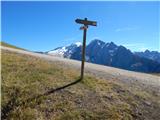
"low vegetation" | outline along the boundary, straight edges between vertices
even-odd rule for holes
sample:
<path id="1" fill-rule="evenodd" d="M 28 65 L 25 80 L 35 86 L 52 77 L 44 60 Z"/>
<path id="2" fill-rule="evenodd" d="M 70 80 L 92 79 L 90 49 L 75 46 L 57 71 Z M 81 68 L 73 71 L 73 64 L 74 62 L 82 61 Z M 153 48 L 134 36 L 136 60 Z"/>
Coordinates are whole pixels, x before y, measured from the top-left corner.
<path id="1" fill-rule="evenodd" d="M 159 95 L 156 93 L 143 91 L 139 88 L 129 88 L 125 85 L 114 80 L 99 79 L 89 75 L 85 76 L 84 80 L 77 83 L 69 86 L 63 89 L 56 89 L 79 79 L 79 71 L 78 71 L 65 67 L 60 63 L 53 62 L 42 60 L 42 59 L 26 55 L 14 53 L 8 51 L 2 50 L 2 106 L 2 119 L 23 120 L 36 120 L 34 119 L 43 120 L 133 120 L 137 119 L 142 120 L 159 120 L 160 114 L 159 115 L 160 107 Z"/>
<path id="2" fill-rule="evenodd" d="M 3 41 L 0 42 L 1 46 L 12 48 L 24 50 L 25 49 L 12 45 L 7 43 Z"/>

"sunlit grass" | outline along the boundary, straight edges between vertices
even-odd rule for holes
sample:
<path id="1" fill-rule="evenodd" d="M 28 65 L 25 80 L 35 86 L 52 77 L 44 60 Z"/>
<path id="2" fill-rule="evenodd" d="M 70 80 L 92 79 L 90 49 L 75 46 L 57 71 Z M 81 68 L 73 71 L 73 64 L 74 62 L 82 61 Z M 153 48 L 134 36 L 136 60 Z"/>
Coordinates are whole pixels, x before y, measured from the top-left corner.
<path id="1" fill-rule="evenodd" d="M 112 80 L 98 79 L 93 76 L 86 75 L 83 81 L 62 90 L 57 91 L 47 96 L 35 97 L 42 94 L 53 88 L 57 88 L 63 86 L 76 80 L 79 78 L 79 71 L 77 70 L 69 69 L 62 64 L 54 62 L 45 61 L 35 57 L 19 54 L 9 52 L 2 50 L 2 110 L 10 103 L 12 109 L 7 111 L 7 119 L 18 120 L 16 119 L 25 120 L 33 120 L 37 119 L 42 120 L 46 119 L 59 120 L 97 120 L 101 119 L 103 120 L 107 119 L 112 120 L 122 120 L 120 119 L 129 120 L 139 118 L 143 119 L 145 117 L 143 115 L 139 115 L 136 110 L 137 108 L 142 114 L 143 112 L 140 106 L 142 105 L 144 100 L 148 99 L 151 100 L 153 96 L 149 93 L 143 92 L 135 90 L 130 91 L 125 85 L 118 83 L 113 82 Z M 33 98 L 32 100 L 26 101 L 31 98 Z"/>
<path id="2" fill-rule="evenodd" d="M 12 45 L 7 43 L 3 41 L 1 41 L 0 44 L 2 46 L 12 48 L 24 50 L 25 49 Z"/>

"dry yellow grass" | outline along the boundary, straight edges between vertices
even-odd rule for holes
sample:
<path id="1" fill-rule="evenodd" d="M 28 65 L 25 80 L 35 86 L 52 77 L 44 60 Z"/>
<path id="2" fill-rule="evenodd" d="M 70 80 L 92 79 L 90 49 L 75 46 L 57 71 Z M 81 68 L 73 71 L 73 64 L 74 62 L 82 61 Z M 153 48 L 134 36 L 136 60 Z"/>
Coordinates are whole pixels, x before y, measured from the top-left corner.
<path id="1" fill-rule="evenodd" d="M 25 120 L 33 120 L 37 119 L 42 120 L 108 120 L 116 120 L 149 119 L 159 120 L 159 112 L 160 108 L 158 102 L 159 97 L 156 93 L 152 94 L 151 92 L 141 91 L 141 89 L 128 88 L 128 87 L 124 85 L 111 80 L 98 79 L 93 76 L 85 76 L 84 80 L 63 89 L 55 91 L 49 94 L 45 94 L 46 92 L 51 90 L 65 85 L 79 79 L 79 71 L 67 68 L 62 66 L 58 63 L 46 61 L 39 58 L 34 57 L 26 55 L 14 53 L 7 51 L 2 50 L 2 117 L 7 119 L 18 120 L 16 119 Z"/>
<path id="2" fill-rule="evenodd" d="M 0 44 L 2 46 L 12 48 L 23 50 L 25 50 L 21 48 L 7 43 L 3 41 L 1 41 Z"/>

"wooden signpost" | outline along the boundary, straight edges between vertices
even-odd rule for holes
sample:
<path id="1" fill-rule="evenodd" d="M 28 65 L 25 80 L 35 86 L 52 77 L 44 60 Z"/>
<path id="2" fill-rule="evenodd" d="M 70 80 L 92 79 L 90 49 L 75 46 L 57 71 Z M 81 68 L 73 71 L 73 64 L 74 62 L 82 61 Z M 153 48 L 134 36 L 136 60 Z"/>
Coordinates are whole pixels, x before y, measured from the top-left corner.
<path id="1" fill-rule="evenodd" d="M 80 27 L 81 30 L 84 30 L 83 35 L 83 42 L 82 55 L 81 71 L 81 79 L 83 79 L 84 73 L 84 69 L 85 55 L 86 41 L 86 37 L 88 26 L 89 25 L 93 26 L 97 26 L 97 22 L 95 21 L 90 21 L 86 19 L 88 18 L 83 19 L 85 20 L 81 19 L 76 19 L 75 22 L 79 24 L 83 24 L 85 26 Z"/>

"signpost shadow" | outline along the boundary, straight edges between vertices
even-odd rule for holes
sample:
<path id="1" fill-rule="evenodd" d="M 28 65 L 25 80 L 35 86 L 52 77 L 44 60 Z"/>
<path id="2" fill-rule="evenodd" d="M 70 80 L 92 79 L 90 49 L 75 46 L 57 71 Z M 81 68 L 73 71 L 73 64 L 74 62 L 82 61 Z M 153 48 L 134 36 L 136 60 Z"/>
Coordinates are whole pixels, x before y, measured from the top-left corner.
<path id="1" fill-rule="evenodd" d="M 57 89 L 52 89 L 43 94 L 44 96 L 47 95 L 48 95 L 55 92 L 66 88 L 78 83 L 83 79 L 81 78 L 77 79 L 77 80 L 73 82 L 68 84 L 61 87 L 55 88 Z"/>
<path id="2" fill-rule="evenodd" d="M 31 98 L 26 99 L 28 100 L 23 101 L 20 103 L 16 103 L 15 96 L 13 100 L 12 98 L 2 109 L 1 112 L 1 117 L 2 119 L 6 119 L 7 118 L 9 113 L 15 109 L 15 108 L 19 106 L 26 105 L 26 103 L 29 103 L 33 101 L 34 100 L 36 100 L 40 98 L 41 97 L 43 97 L 51 94 L 64 89 L 71 86 L 76 84 L 80 82 L 82 79 L 83 78 L 80 78 L 75 81 L 63 86 L 57 88 L 53 88 L 49 90 L 42 94 L 35 96 Z"/>

